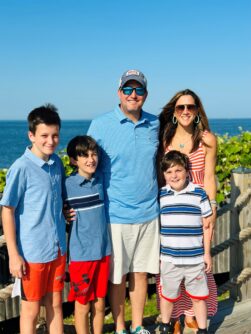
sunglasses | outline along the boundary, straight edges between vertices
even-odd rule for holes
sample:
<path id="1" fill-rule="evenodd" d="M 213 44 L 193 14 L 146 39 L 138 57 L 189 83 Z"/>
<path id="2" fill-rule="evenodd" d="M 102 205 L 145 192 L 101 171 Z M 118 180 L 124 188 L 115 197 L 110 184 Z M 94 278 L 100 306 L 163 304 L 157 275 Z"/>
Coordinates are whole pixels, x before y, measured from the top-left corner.
<path id="1" fill-rule="evenodd" d="M 129 87 L 130 86 L 121 88 L 122 91 L 124 95 L 128 95 L 128 96 L 132 94 L 133 92 L 134 90 L 135 92 L 138 96 L 144 96 L 146 92 L 146 89 L 142 87 L 135 87 L 137 88 Z"/>
<path id="2" fill-rule="evenodd" d="M 193 112 L 197 110 L 197 105 L 193 104 L 184 104 L 180 105 L 176 105 L 175 107 L 175 110 L 180 113 L 184 111 L 186 109 L 191 112 Z"/>

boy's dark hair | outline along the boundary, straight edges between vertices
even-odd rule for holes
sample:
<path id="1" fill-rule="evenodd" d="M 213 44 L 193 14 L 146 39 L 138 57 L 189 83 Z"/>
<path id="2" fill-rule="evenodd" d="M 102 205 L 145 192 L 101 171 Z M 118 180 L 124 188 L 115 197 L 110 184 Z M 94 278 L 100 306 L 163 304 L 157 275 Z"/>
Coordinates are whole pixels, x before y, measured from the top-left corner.
<path id="1" fill-rule="evenodd" d="M 165 172 L 167 169 L 176 165 L 179 165 L 185 168 L 186 171 L 190 170 L 189 169 L 189 160 L 188 156 L 180 152 L 175 150 L 172 150 L 170 151 L 164 155 L 160 163 L 160 167 L 162 172 Z"/>
<path id="2" fill-rule="evenodd" d="M 80 156 L 87 156 L 89 150 L 92 151 L 96 151 L 98 154 L 98 145 L 95 140 L 91 137 L 87 135 L 83 135 L 81 136 L 77 136 L 70 140 L 70 141 L 67 146 L 67 153 L 69 157 L 75 159 L 73 160 L 77 160 L 77 157 Z"/>
<path id="3" fill-rule="evenodd" d="M 57 125 L 60 129 L 61 125 L 61 121 L 59 116 L 57 112 L 57 108 L 54 105 L 50 104 L 44 104 L 46 105 L 33 109 L 29 114 L 27 119 L 28 121 L 29 132 L 30 131 L 34 134 L 35 134 L 37 126 L 40 124 L 53 125 Z"/>

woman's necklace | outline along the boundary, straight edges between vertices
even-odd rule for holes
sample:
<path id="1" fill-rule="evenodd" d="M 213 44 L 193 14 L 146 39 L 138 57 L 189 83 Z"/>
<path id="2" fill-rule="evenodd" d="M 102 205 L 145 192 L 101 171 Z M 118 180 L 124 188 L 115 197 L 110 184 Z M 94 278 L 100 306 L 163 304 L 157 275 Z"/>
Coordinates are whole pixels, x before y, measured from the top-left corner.
<path id="1" fill-rule="evenodd" d="M 185 148 L 186 144 L 188 144 L 191 140 L 192 136 L 191 135 L 188 139 L 182 142 L 181 143 L 178 137 L 177 140 L 177 145 L 181 150 Z"/>

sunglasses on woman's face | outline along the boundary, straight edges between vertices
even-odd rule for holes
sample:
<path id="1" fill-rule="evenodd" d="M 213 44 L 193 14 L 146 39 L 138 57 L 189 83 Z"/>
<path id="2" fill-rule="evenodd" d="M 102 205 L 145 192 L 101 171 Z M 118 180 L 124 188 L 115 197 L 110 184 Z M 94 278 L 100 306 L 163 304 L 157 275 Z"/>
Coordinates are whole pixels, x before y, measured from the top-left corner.
<path id="1" fill-rule="evenodd" d="M 175 111 L 179 113 L 181 113 L 186 109 L 191 112 L 193 112 L 197 110 L 197 106 L 194 104 L 183 104 L 179 105 L 176 105 L 175 107 Z"/>

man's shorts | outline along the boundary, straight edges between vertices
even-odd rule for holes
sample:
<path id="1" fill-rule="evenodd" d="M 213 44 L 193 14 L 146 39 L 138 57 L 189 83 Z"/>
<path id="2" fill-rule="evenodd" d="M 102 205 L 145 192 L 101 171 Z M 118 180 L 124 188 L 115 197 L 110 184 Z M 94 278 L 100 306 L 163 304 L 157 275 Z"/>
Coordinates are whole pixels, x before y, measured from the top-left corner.
<path id="1" fill-rule="evenodd" d="M 65 267 L 66 259 L 66 255 L 62 256 L 59 251 L 58 258 L 50 262 L 46 263 L 26 263 L 26 274 L 21 280 L 21 298 L 26 301 L 40 301 L 47 293 L 58 292 L 62 291 L 64 287 Z"/>
<path id="2" fill-rule="evenodd" d="M 98 298 L 103 298 L 106 296 L 108 279 L 109 274 L 110 256 L 106 256 L 101 259 L 94 261 L 81 261 L 71 262 L 69 266 L 70 282 L 70 286 L 71 286 L 68 298 L 69 301 L 77 301 L 81 304 L 85 304 Z"/>
<path id="3" fill-rule="evenodd" d="M 143 272 L 155 274 L 159 273 L 159 253 L 160 247 L 159 224 L 159 219 L 158 217 L 153 220 L 142 224 L 109 224 L 113 251 L 111 258 L 111 267 L 109 280 L 114 284 L 121 284 L 123 276 L 130 272 Z"/>
<path id="4" fill-rule="evenodd" d="M 191 265 L 176 265 L 170 262 L 161 261 L 160 277 L 161 279 L 161 293 L 162 297 L 169 301 L 174 302 L 180 298 L 180 285 L 183 279 L 185 284 L 185 291 L 187 295 L 193 299 L 207 299 L 209 295 L 207 280 L 205 272 L 205 267 L 204 263 L 197 264 Z"/>

